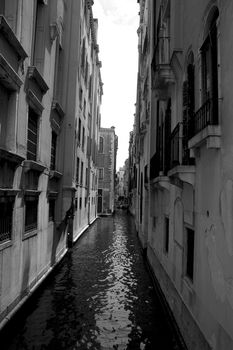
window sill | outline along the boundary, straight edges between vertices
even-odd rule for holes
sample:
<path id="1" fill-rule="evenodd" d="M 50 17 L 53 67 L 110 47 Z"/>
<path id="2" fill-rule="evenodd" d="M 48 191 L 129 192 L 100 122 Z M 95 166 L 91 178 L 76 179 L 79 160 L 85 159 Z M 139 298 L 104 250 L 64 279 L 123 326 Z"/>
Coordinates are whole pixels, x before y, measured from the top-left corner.
<path id="1" fill-rule="evenodd" d="M 28 69 L 28 78 L 35 81 L 35 82 L 39 88 L 43 96 L 46 93 L 49 88 L 44 79 L 35 66 L 29 66 Z"/>
<path id="2" fill-rule="evenodd" d="M 56 179 L 60 179 L 63 175 L 63 174 L 55 170 L 50 170 L 49 175 L 49 179 L 56 178 Z"/>
<path id="3" fill-rule="evenodd" d="M 3 197 L 5 199 L 11 197 L 15 198 L 15 197 L 19 192 L 21 190 L 9 188 L 0 188 L 0 197 Z"/>
<path id="4" fill-rule="evenodd" d="M 194 287 L 193 282 L 188 276 L 184 276 L 183 279 L 183 281 L 186 287 L 189 291 L 189 292 L 194 293 Z"/>
<path id="5" fill-rule="evenodd" d="M 58 195 L 58 192 L 54 191 L 48 191 L 47 194 L 50 199 L 56 199 Z"/>
<path id="6" fill-rule="evenodd" d="M 65 113 L 59 102 L 55 99 L 53 99 L 52 106 L 52 110 L 56 111 L 56 112 L 62 120 L 64 118 L 65 114 Z"/>
<path id="7" fill-rule="evenodd" d="M 33 170 L 38 172 L 41 173 L 46 169 L 46 168 L 47 167 L 42 164 L 36 161 L 30 160 L 24 160 L 23 165 L 24 171 L 27 172 L 30 170 Z"/>
<path id="8" fill-rule="evenodd" d="M 13 244 L 11 240 L 9 241 L 10 240 L 6 241 L 0 242 L 0 251 L 1 251 L 8 248 L 12 246 Z"/>
<path id="9" fill-rule="evenodd" d="M 209 125 L 206 127 L 190 139 L 188 143 L 188 148 L 192 150 L 193 149 L 200 147 L 202 144 L 206 142 L 206 145 L 207 149 L 219 149 L 221 146 L 221 127 L 218 125 Z"/>
<path id="10" fill-rule="evenodd" d="M 38 231 L 36 230 L 38 229 L 31 229 L 33 230 L 25 231 L 22 239 L 23 241 L 35 236 L 36 236 Z"/>
<path id="11" fill-rule="evenodd" d="M 26 159 L 21 156 L 20 156 L 15 153 L 9 151 L 2 148 L 0 148 L 0 158 L 3 159 L 4 159 L 16 165 L 16 166 L 21 164 L 21 163 Z"/>
<path id="12" fill-rule="evenodd" d="M 4 36 L 14 50 L 17 55 L 18 56 L 24 60 L 28 56 L 21 44 L 10 27 L 7 22 L 4 16 L 2 15 L 0 15 L 0 31 Z"/>
<path id="13" fill-rule="evenodd" d="M 8 63 L 2 55 L 1 53 L 0 56 L 0 82 L 7 90 L 12 91 L 18 91 L 23 83 L 23 82 L 15 71 Z"/>

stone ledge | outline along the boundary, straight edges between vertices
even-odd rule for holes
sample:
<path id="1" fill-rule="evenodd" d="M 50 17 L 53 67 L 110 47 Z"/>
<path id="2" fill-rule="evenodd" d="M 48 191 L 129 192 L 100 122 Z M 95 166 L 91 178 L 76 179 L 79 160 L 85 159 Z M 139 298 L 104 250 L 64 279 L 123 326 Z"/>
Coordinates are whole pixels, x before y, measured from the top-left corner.
<path id="1" fill-rule="evenodd" d="M 3 15 L 0 15 L 0 33 L 2 33 L 6 39 L 13 48 L 19 57 L 24 60 L 28 56 L 24 49 L 12 30 L 8 23 Z"/>
<path id="2" fill-rule="evenodd" d="M 17 154 L 7 150 L 3 148 L 0 148 L 0 159 L 3 159 L 8 161 L 12 163 L 16 163 L 14 164 L 19 165 L 24 161 L 25 158 Z"/>
<path id="3" fill-rule="evenodd" d="M 190 165 L 178 165 L 169 171 L 168 174 L 169 177 L 177 177 L 183 182 L 185 182 L 191 184 L 193 187 L 195 183 L 195 176 L 196 170 L 194 165 L 188 166 Z"/>
<path id="4" fill-rule="evenodd" d="M 34 170 L 40 173 L 42 173 L 46 168 L 46 166 L 38 162 L 31 160 L 24 160 L 23 165 L 24 171 L 27 172 L 30 170 Z"/>
<path id="5" fill-rule="evenodd" d="M 15 71 L 11 66 L 6 60 L 3 56 L 4 55 L 0 54 L 0 81 L 3 86 L 8 90 L 11 91 L 18 91 L 23 82 Z"/>
<path id="6" fill-rule="evenodd" d="M 209 125 L 206 127 L 197 134 L 190 139 L 188 143 L 188 148 L 190 149 L 194 149 L 201 146 L 205 141 L 207 149 L 212 148 L 219 149 L 221 146 L 221 126 L 219 125 Z"/>
<path id="7" fill-rule="evenodd" d="M 161 175 L 152 180 L 150 182 L 151 187 L 164 189 L 169 190 L 170 188 L 170 180 L 168 176 L 165 176 Z"/>

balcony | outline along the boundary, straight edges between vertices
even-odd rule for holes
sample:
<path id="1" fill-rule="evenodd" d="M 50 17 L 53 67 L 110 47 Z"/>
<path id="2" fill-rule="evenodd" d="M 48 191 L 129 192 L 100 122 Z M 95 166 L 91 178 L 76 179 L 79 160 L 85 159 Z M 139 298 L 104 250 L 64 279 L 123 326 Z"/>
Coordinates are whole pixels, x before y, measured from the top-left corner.
<path id="1" fill-rule="evenodd" d="M 164 169 L 163 161 L 163 157 L 161 157 L 161 153 L 157 152 L 156 152 L 150 161 L 150 184 L 152 188 L 156 188 L 165 189 L 169 190 L 170 186 L 170 180 L 168 176 L 166 176 L 166 172 L 162 169 Z"/>
<path id="2" fill-rule="evenodd" d="M 189 139 L 188 146 L 190 149 L 194 149 L 198 147 L 203 143 L 206 142 L 207 148 L 220 148 L 221 127 L 218 124 L 218 116 L 217 103 L 212 99 L 208 99 L 195 114 L 193 119 L 189 120 Z"/>
<path id="3" fill-rule="evenodd" d="M 155 69 L 154 82 L 153 86 L 155 89 L 160 99 L 166 99 L 167 97 L 167 89 L 169 84 L 173 84 L 175 80 L 173 72 L 171 68 L 170 61 L 170 38 L 168 37 L 160 37 L 157 44 L 155 49 L 154 60 Z"/>
<path id="4" fill-rule="evenodd" d="M 168 175 L 173 183 L 176 184 L 180 182 L 186 182 L 194 186 L 195 180 L 195 159 L 190 157 L 190 151 L 188 148 L 188 141 L 186 124 L 178 123 L 174 129 L 171 135 L 171 158 L 170 169 Z"/>

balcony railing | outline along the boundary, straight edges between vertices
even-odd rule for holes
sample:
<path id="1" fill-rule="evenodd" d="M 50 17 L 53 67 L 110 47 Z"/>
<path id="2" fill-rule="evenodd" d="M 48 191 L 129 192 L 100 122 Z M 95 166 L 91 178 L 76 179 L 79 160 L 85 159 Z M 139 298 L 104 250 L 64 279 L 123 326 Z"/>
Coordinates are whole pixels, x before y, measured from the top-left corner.
<path id="1" fill-rule="evenodd" d="M 208 99 L 194 115 L 194 117 L 190 119 L 188 123 L 189 125 L 189 139 L 196 135 L 198 133 L 202 130 L 209 125 L 218 125 L 218 120 L 217 116 L 218 112 L 217 113 L 217 108 L 215 108 L 213 99 Z"/>
<path id="2" fill-rule="evenodd" d="M 194 159 L 190 157 L 190 152 L 188 148 L 188 129 L 186 123 L 183 123 L 179 122 L 174 129 L 171 135 L 171 168 L 172 168 L 178 165 L 194 165 Z"/>

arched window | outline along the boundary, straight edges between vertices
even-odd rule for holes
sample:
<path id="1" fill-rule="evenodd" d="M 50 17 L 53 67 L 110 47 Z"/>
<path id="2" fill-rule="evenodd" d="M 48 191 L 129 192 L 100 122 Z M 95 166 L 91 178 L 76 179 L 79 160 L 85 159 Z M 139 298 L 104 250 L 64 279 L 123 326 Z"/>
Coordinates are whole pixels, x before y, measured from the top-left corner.
<path id="1" fill-rule="evenodd" d="M 205 31 L 205 39 L 203 44 L 201 48 L 202 70 L 202 103 L 210 106 L 210 117 L 209 124 L 217 124 L 218 120 L 218 58 L 217 35 L 217 21 L 219 14 L 218 7 L 213 7 L 207 19 Z"/>

